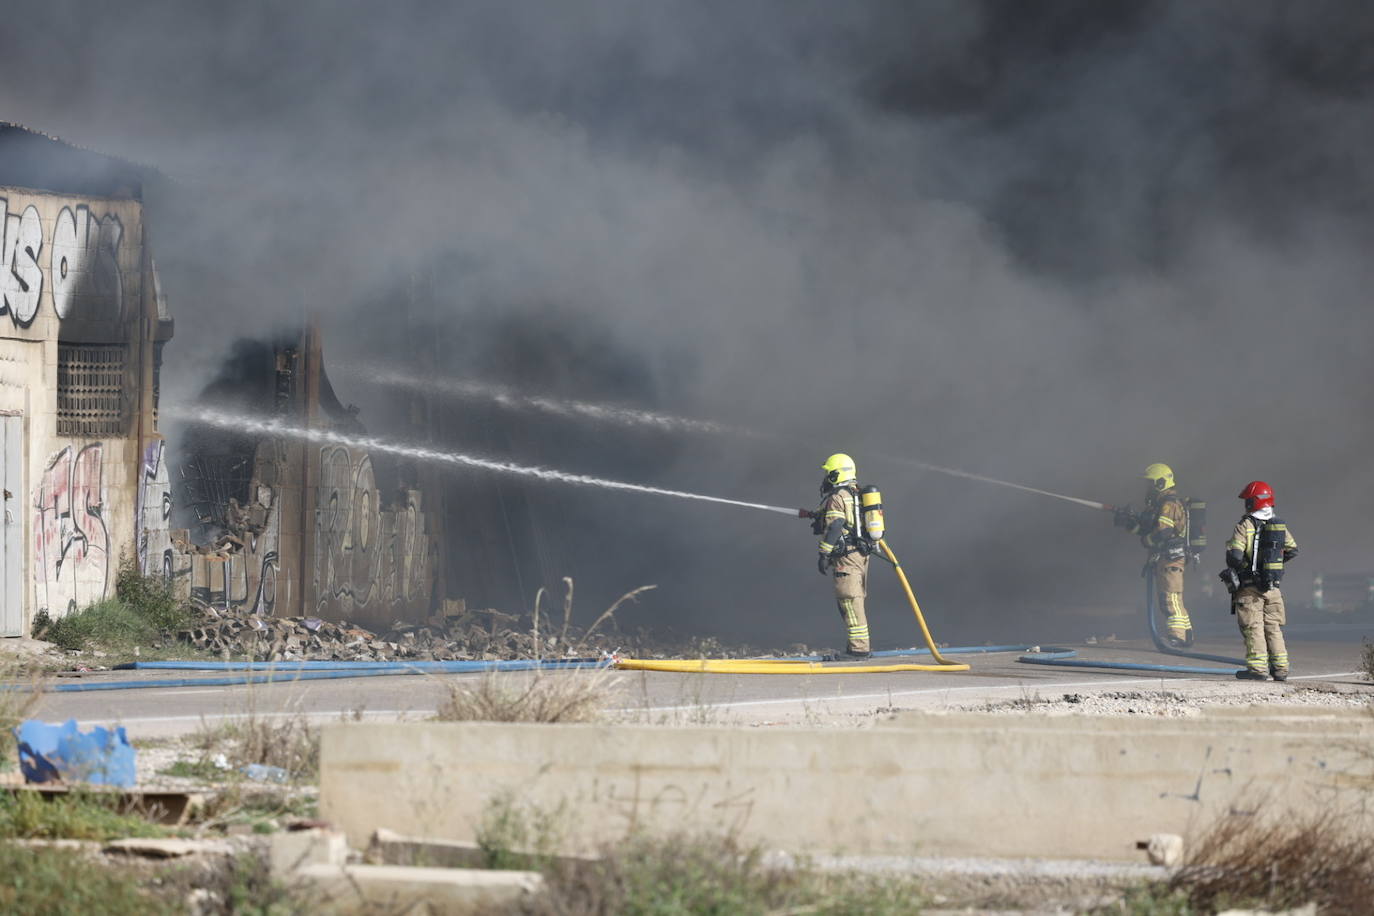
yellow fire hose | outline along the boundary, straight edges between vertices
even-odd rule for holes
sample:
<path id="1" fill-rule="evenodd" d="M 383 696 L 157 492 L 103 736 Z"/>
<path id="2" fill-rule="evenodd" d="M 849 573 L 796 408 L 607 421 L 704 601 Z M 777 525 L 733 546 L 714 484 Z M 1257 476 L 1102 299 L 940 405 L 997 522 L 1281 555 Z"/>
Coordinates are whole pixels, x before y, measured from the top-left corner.
<path id="1" fill-rule="evenodd" d="M 923 671 L 949 672 L 970 670 L 970 665 L 951 662 L 941 655 L 934 641 L 906 576 L 899 562 L 885 541 L 879 541 L 880 546 L 886 558 L 892 563 L 910 604 L 932 657 L 938 664 L 872 664 L 856 666 L 830 667 L 820 663 L 802 659 L 691 659 L 669 660 L 647 659 L 620 659 L 614 664 L 618 669 L 690 673 L 775 674 L 854 674 Z"/>
<path id="2" fill-rule="evenodd" d="M 960 671 L 969 669 L 968 664 L 940 665 L 912 664 L 890 664 L 836 667 L 827 666 L 821 663 L 798 659 L 700 659 L 620 659 L 614 664 L 618 669 L 657 671 L 684 673 L 774 674 L 853 674 L 916 671 Z"/>

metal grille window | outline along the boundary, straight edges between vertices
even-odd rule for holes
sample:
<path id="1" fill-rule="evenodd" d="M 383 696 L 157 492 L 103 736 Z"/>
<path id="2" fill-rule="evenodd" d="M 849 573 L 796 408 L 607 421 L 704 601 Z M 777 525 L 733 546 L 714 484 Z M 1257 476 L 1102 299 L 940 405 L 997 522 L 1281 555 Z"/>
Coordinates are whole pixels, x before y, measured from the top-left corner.
<path id="1" fill-rule="evenodd" d="M 97 438 L 124 435 L 126 426 L 125 405 L 125 378 L 126 346 L 119 344 L 60 344 L 58 349 L 57 388 L 57 436 L 78 438 Z"/>

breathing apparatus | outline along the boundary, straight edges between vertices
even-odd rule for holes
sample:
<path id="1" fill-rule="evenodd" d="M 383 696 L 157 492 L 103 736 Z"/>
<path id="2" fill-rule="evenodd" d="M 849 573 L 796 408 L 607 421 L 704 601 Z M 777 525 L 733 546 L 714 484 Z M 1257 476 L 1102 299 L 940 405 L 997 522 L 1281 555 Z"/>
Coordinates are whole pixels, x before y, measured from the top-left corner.
<path id="1" fill-rule="evenodd" d="M 822 480 L 821 491 L 827 494 L 842 486 L 854 487 L 855 492 L 855 524 L 853 530 L 846 533 L 846 544 L 866 556 L 878 552 L 878 546 L 885 536 L 885 517 L 881 493 L 878 487 L 870 485 L 859 487 L 855 463 L 848 454 L 836 453 L 828 458 L 821 467 L 825 474 Z M 799 517 L 812 519 L 813 534 L 824 535 L 825 523 L 821 512 L 803 509 L 798 512 Z"/>
<path id="2" fill-rule="evenodd" d="M 1187 514 L 1187 544 L 1189 557 L 1195 565 L 1199 562 L 1202 554 L 1207 546 L 1206 525 L 1207 503 L 1203 500 L 1191 498 L 1184 501 Z"/>
<path id="3" fill-rule="evenodd" d="M 860 526 L 862 536 L 874 545 L 881 541 L 885 534 L 885 521 L 881 493 L 876 486 L 869 485 L 861 488 L 860 493 Z"/>
<path id="4" fill-rule="evenodd" d="M 1256 533 L 1252 555 L 1251 573 L 1261 591 L 1279 587 L 1284 571 L 1284 549 L 1286 544 L 1287 526 L 1281 519 L 1276 517 L 1265 520 Z"/>

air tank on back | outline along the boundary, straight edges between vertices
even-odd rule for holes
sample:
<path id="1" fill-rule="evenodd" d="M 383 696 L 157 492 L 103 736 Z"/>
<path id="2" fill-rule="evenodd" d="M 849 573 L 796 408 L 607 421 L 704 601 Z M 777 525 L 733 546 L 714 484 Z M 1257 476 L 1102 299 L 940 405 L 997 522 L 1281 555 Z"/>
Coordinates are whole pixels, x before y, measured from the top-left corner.
<path id="1" fill-rule="evenodd" d="M 860 492 L 860 507 L 862 521 L 861 525 L 864 536 L 874 544 L 882 540 L 885 534 L 885 521 L 881 494 L 877 486 L 864 486 Z"/>

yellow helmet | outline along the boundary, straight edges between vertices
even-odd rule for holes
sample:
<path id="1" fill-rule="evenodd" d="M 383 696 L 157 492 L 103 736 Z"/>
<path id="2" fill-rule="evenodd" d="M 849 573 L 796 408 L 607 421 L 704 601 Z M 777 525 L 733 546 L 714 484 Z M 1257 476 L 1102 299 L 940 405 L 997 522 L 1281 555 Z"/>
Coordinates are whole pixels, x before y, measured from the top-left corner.
<path id="1" fill-rule="evenodd" d="M 1160 492 L 1173 488 L 1175 484 L 1174 473 L 1168 465 L 1156 462 L 1151 464 L 1146 467 L 1141 477 L 1150 481 L 1155 491 Z"/>
<path id="2" fill-rule="evenodd" d="M 830 456 L 822 465 L 822 470 L 826 472 L 826 482 L 833 486 L 837 486 L 857 480 L 857 474 L 854 461 L 849 455 L 842 453 L 837 453 Z"/>

